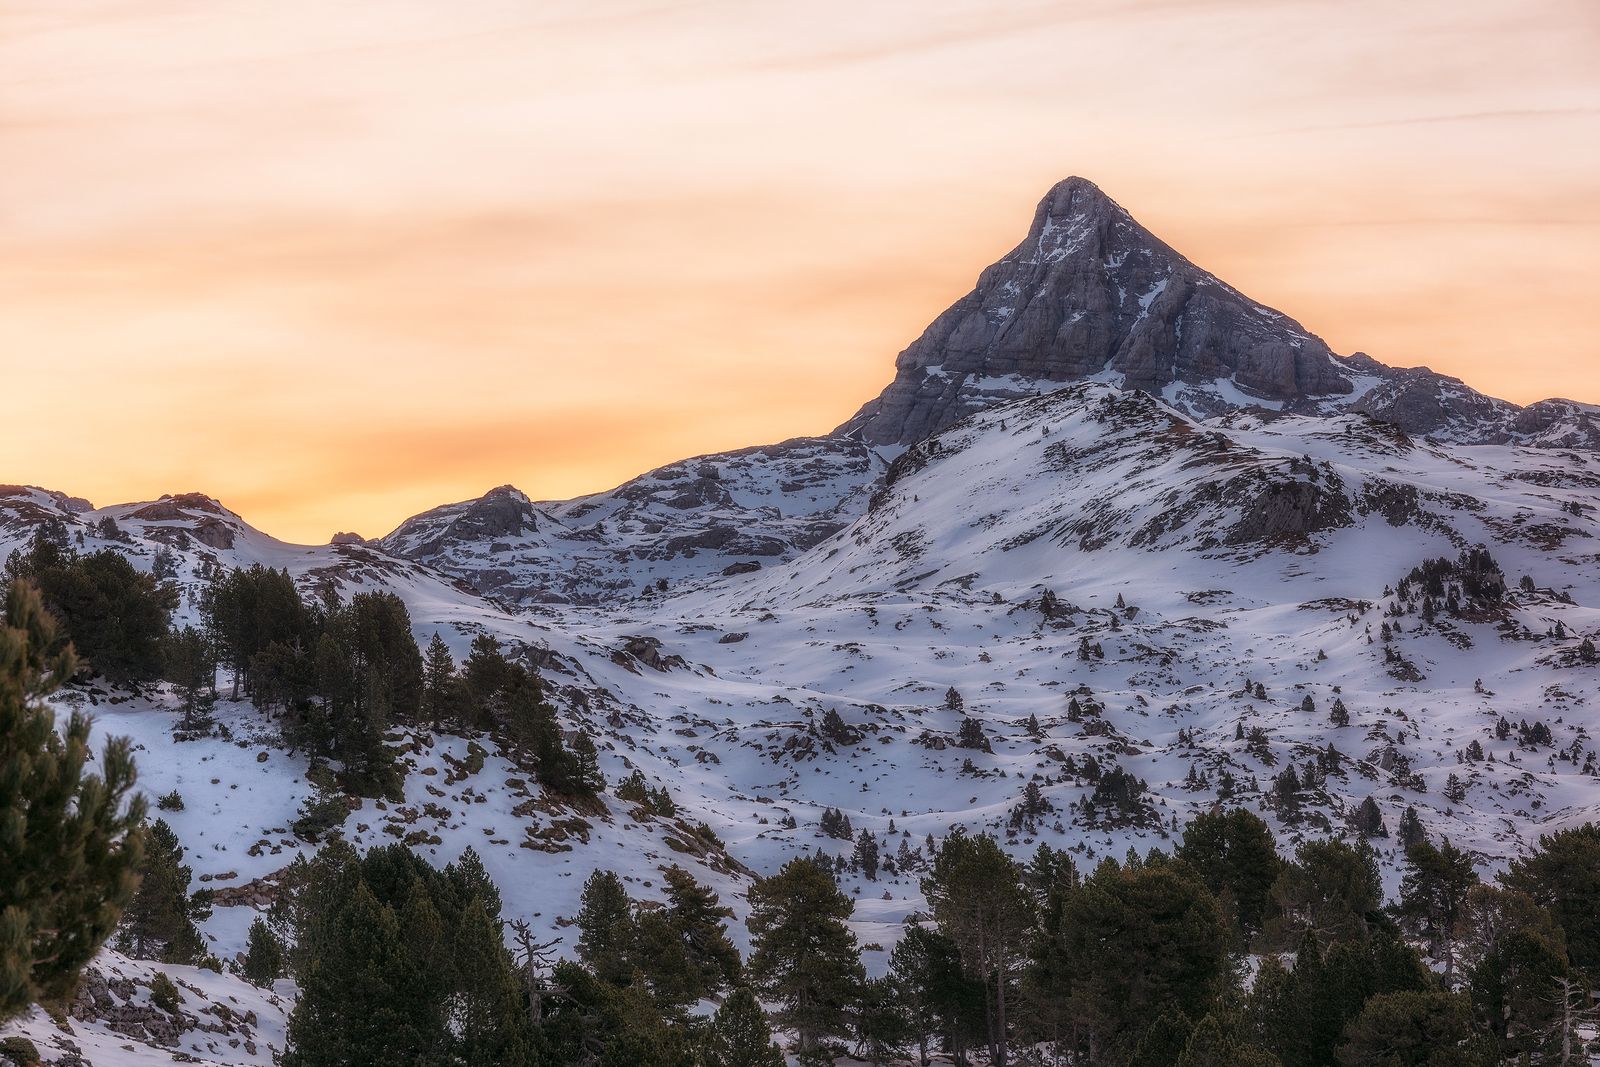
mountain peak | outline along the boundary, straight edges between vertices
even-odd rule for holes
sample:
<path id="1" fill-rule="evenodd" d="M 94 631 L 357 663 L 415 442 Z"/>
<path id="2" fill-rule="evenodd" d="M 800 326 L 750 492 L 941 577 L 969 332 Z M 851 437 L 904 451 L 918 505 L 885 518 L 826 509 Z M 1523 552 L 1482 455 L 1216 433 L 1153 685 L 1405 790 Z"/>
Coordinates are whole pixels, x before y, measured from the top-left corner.
<path id="1" fill-rule="evenodd" d="M 875 444 L 909 444 L 996 402 L 1049 391 L 1071 381 L 1093 379 L 1170 396 L 1173 386 L 1202 386 L 1227 380 L 1214 399 L 1199 398 L 1194 414 L 1208 414 L 1257 399 L 1269 407 L 1352 392 L 1352 384 L 1329 348 L 1288 316 L 1254 302 L 1201 269 L 1153 235 L 1091 181 L 1074 176 L 1055 184 L 1038 204 L 1028 234 L 1017 247 L 982 273 L 974 290 L 942 314 L 898 359 L 896 379 L 839 431 Z"/>
<path id="2" fill-rule="evenodd" d="M 1157 395 L 1181 412 L 1200 419 L 1247 408 L 1316 415 L 1353 411 L 1396 425 L 1407 433 L 1460 443 L 1502 443 L 1587 448 L 1600 444 L 1600 415 L 1592 408 L 1549 400 L 1526 409 L 1476 392 L 1457 379 L 1422 368 L 1397 369 L 1361 353 L 1342 358 L 1292 318 L 1243 295 L 1160 240 L 1090 180 L 1074 175 L 1055 184 L 1037 204 L 1027 235 L 1012 251 L 982 272 L 973 291 L 946 310 L 897 358 L 895 379 L 834 433 L 873 446 L 908 446 L 995 404 L 1050 392 L 1084 379 Z"/>
<path id="3" fill-rule="evenodd" d="M 504 499 L 508 499 L 522 503 L 531 503 L 531 499 L 517 487 L 508 483 L 496 487 L 483 494 L 480 501 L 492 501 Z"/>
<path id="4" fill-rule="evenodd" d="M 1080 176 L 1071 176 L 1054 184 L 1040 201 L 1036 209 L 1033 231 L 1040 229 L 1045 219 L 1092 215 L 1112 211 L 1126 213 L 1119 205 L 1093 182 Z"/>

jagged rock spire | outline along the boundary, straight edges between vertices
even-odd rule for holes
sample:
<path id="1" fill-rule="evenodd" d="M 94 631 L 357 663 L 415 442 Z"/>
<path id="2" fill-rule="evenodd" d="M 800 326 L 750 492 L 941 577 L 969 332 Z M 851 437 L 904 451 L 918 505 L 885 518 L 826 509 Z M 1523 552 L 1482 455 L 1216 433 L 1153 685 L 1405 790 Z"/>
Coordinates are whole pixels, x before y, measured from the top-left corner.
<path id="1" fill-rule="evenodd" d="M 875 444 L 911 443 L 991 403 L 1088 377 L 1100 377 L 1123 387 L 1159 392 L 1176 383 L 1199 385 L 1225 381 L 1224 391 L 1277 404 L 1350 393 L 1351 381 L 1326 345 L 1287 316 L 1254 302 L 1201 269 L 1154 236 L 1089 180 L 1073 176 L 1055 185 L 1040 202 L 1025 240 L 981 275 L 975 289 L 945 312 L 898 359 L 895 381 L 839 430 Z M 1232 407 L 1218 396 L 1216 408 Z"/>

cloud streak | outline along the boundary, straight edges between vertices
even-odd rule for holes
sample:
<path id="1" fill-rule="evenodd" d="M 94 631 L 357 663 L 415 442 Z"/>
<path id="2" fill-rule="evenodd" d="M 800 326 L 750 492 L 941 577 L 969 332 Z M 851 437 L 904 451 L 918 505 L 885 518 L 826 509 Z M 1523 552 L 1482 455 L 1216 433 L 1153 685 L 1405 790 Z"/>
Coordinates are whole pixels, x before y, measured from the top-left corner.
<path id="1" fill-rule="evenodd" d="M 1530 120 L 1557 120 L 1600 117 L 1600 106 L 1575 106 L 1492 110 L 1444 114 L 1409 116 L 1364 121 L 1323 123 L 1279 128 L 1255 135 L 1262 136 L 1411 127 Z"/>

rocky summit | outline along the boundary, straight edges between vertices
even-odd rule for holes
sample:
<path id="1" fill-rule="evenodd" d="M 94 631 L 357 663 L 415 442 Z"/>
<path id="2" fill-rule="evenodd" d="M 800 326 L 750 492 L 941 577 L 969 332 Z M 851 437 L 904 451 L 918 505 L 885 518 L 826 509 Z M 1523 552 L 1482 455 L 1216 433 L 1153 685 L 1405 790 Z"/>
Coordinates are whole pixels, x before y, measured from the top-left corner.
<path id="1" fill-rule="evenodd" d="M 1073 176 L 1059 183 L 1041 200 L 1024 241 L 981 274 L 975 289 L 943 313 L 898 357 L 894 381 L 836 432 L 877 445 L 909 445 L 993 404 L 1087 379 L 1158 394 L 1178 409 L 1203 418 L 1240 407 L 1322 414 L 1351 409 L 1413 432 L 1470 442 L 1556 443 L 1589 449 L 1600 445 L 1600 421 L 1595 408 L 1564 401 L 1543 401 L 1530 416 L 1513 404 L 1483 396 L 1452 378 L 1424 369 L 1393 369 L 1361 353 L 1342 358 L 1292 318 L 1252 300 L 1196 265 L 1151 233 L 1089 180 Z"/>

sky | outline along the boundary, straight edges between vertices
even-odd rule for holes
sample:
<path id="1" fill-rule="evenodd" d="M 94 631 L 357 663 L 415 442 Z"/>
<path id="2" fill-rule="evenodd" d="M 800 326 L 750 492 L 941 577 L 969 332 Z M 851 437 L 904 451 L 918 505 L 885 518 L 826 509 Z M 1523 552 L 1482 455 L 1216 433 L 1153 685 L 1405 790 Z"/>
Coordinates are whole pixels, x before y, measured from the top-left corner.
<path id="1" fill-rule="evenodd" d="M 1600 403 L 1600 7 L 1591 0 L 1097 0 L 1009 3 L 933 0 L 0 0 L 0 481 L 44 485 L 104 504 L 187 491 L 208 492 L 277 537 L 321 543 L 338 529 L 379 536 L 411 514 L 509 482 L 549 500 L 601 490 L 676 458 L 830 430 L 891 379 L 894 355 L 1021 237 L 1044 190 L 1071 173 L 1089 177 L 1168 243 L 1253 297 L 1294 316 L 1341 352 L 1363 351 L 1394 365 L 1427 365 L 1519 403 L 1556 395 Z"/>

